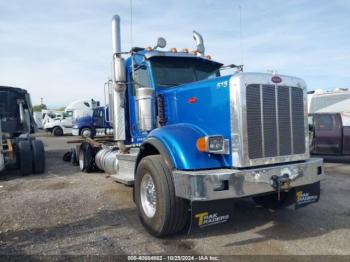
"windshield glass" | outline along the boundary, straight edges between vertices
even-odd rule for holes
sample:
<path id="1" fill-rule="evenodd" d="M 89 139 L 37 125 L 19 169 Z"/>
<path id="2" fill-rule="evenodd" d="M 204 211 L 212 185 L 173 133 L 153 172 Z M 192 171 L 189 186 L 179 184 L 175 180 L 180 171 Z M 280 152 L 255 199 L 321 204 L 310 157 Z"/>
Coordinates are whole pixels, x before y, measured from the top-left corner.
<path id="1" fill-rule="evenodd" d="M 169 58 L 159 57 L 153 57 L 151 61 L 153 74 L 156 86 L 164 87 L 175 86 L 196 81 L 213 78 L 219 75 L 219 69 L 222 64 L 214 63 L 205 60 L 194 58 L 173 57 Z"/>

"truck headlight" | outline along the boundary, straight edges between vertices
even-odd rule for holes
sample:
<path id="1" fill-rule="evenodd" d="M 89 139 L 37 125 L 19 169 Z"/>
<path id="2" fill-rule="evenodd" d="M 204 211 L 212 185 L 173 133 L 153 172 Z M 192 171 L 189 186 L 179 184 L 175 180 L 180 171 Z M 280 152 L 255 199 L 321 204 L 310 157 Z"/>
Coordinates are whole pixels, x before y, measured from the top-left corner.
<path id="1" fill-rule="evenodd" d="M 229 140 L 220 135 L 212 135 L 214 136 L 209 136 L 201 137 L 197 140 L 196 144 L 197 148 L 200 152 L 206 152 L 214 154 L 229 154 Z"/>

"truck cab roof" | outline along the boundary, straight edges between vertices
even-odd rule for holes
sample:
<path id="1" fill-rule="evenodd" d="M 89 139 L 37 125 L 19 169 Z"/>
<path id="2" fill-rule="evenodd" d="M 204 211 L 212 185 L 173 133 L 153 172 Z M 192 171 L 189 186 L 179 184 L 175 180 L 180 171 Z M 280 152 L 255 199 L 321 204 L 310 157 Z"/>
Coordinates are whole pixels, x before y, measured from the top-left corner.
<path id="1" fill-rule="evenodd" d="M 173 49 L 173 51 L 169 51 L 155 50 L 154 49 L 148 50 L 143 48 L 135 47 L 131 50 L 135 53 L 135 57 L 140 57 L 142 62 L 142 57 L 148 60 L 152 59 L 154 57 L 171 57 L 188 58 L 192 58 L 207 61 L 211 63 L 217 64 L 218 66 L 222 66 L 223 64 L 216 61 L 210 59 L 210 56 L 199 56 L 187 51 L 174 51 L 177 49 Z M 136 58 L 137 63 L 141 60 Z"/>

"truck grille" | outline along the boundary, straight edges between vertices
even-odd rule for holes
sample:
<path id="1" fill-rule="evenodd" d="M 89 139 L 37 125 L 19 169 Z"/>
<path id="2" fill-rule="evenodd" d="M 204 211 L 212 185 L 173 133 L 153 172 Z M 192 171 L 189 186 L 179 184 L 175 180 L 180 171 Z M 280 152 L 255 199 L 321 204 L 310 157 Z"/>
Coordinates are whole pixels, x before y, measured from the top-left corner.
<path id="1" fill-rule="evenodd" d="M 249 158 L 252 159 L 301 154 L 305 154 L 305 137 L 304 114 L 304 110 L 303 89 L 295 87 L 268 85 L 249 84 L 246 89 L 247 123 L 247 130 Z"/>

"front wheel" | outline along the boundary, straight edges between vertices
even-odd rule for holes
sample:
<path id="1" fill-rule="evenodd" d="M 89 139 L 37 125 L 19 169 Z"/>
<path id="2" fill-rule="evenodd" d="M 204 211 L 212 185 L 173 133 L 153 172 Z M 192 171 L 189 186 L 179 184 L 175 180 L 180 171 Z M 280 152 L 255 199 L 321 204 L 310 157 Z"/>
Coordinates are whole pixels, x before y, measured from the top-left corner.
<path id="1" fill-rule="evenodd" d="M 91 129 L 92 128 L 84 128 L 81 130 L 81 134 L 82 138 L 91 138 L 93 137 L 93 133 Z"/>
<path id="2" fill-rule="evenodd" d="M 149 232 L 153 235 L 159 237 L 176 233 L 182 230 L 187 225 L 188 211 L 188 204 L 186 200 L 175 197 L 175 190 L 171 172 L 166 165 L 163 159 L 160 155 L 152 155 L 143 158 L 137 168 L 135 180 L 135 200 L 137 207 L 139 216 L 142 223 Z"/>
<path id="3" fill-rule="evenodd" d="M 63 136 L 63 129 L 60 127 L 55 127 L 52 132 L 53 135 L 56 136 Z"/>

